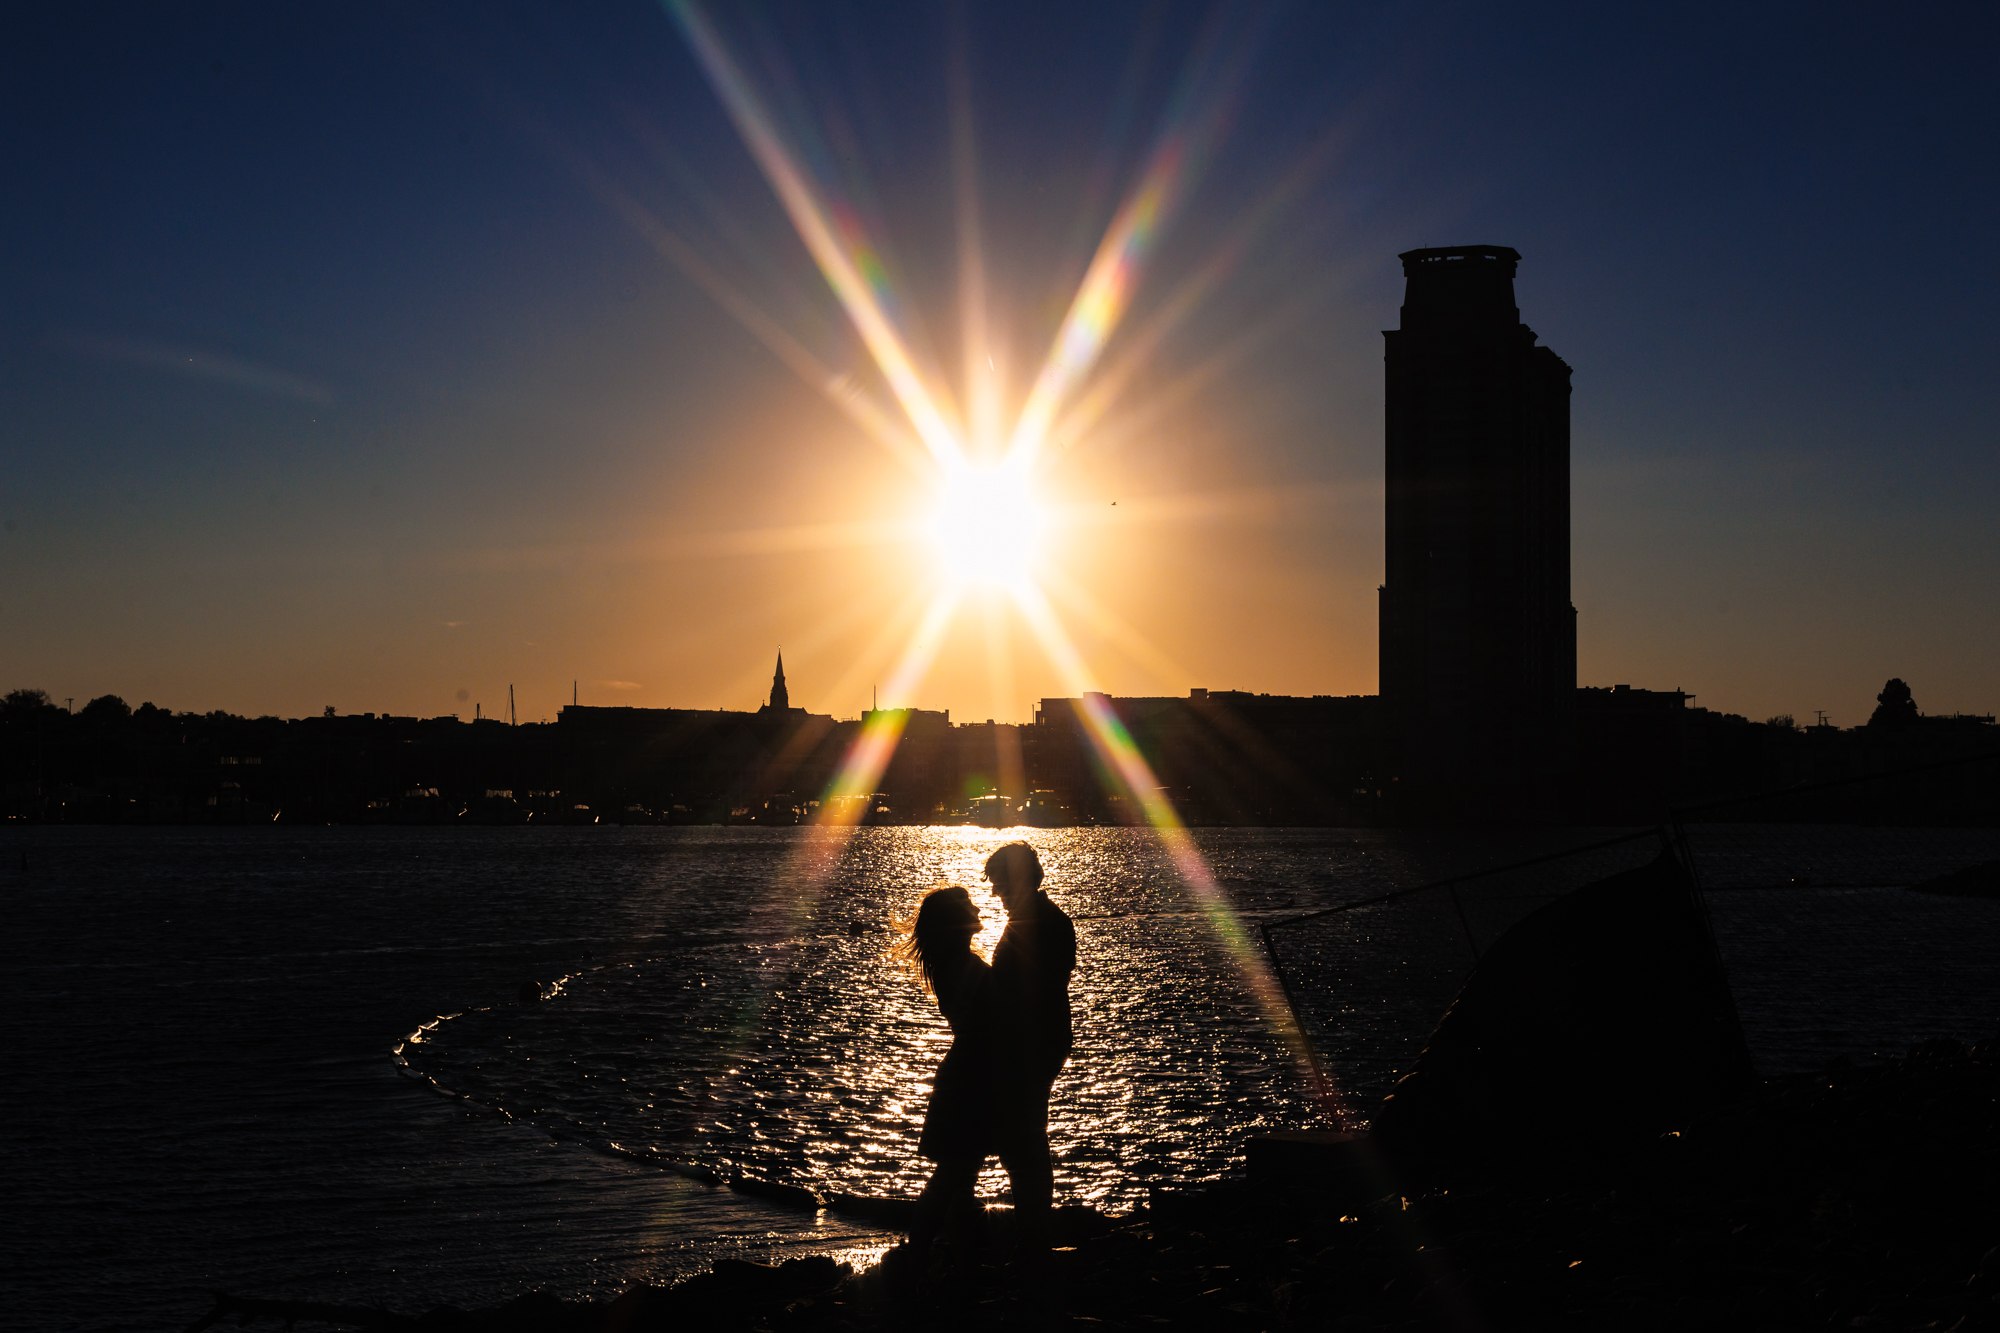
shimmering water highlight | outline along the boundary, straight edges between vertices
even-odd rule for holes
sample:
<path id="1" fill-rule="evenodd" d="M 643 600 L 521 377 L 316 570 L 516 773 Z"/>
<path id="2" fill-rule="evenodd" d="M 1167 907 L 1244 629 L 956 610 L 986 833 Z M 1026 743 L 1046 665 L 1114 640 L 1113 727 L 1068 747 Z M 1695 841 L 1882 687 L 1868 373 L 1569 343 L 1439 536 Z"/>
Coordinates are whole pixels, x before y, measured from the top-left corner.
<path id="1" fill-rule="evenodd" d="M 541 1125 L 660 1158 L 837 1193 L 914 1195 L 928 1166 L 912 1154 L 931 1075 L 950 1041 L 933 1005 L 890 954 L 891 924 L 938 882 L 972 886 L 984 917 L 980 946 L 990 949 L 1005 921 L 1000 904 L 978 886 L 980 865 L 1002 837 L 984 829 L 802 830 L 785 876 L 733 901 L 680 904 L 644 956 L 579 973 L 546 1001 L 487 1008 L 439 1023 L 412 1041 L 407 1058 L 447 1087 Z M 1149 1185 L 1212 1178 L 1227 1170 L 1247 1134 L 1313 1118 L 1295 1068 L 1205 912 L 1188 904 L 1177 858 L 1151 836 L 1118 830 L 1008 831 L 1039 846 L 1052 896 L 1078 919 L 1079 968 L 1072 990 L 1079 1050 L 1053 1097 L 1051 1135 L 1059 1146 L 1058 1187 L 1066 1199 L 1122 1210 L 1143 1199 Z M 1005 1179 L 995 1170 L 985 1188 L 998 1198 Z M 795 921 L 795 934 L 763 927 Z"/>

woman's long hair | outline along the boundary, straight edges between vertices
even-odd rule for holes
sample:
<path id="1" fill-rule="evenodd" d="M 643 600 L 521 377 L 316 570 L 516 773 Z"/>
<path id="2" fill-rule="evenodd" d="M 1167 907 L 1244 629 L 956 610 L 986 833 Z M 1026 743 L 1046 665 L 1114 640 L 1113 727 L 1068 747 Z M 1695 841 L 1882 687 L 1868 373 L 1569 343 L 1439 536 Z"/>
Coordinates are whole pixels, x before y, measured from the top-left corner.
<path id="1" fill-rule="evenodd" d="M 947 886 L 927 892 L 907 927 L 907 938 L 896 947 L 926 991 L 936 996 L 940 977 L 949 986 L 957 977 L 960 969 L 956 965 L 972 952 L 970 942 L 978 927 L 978 914 L 965 887 Z"/>

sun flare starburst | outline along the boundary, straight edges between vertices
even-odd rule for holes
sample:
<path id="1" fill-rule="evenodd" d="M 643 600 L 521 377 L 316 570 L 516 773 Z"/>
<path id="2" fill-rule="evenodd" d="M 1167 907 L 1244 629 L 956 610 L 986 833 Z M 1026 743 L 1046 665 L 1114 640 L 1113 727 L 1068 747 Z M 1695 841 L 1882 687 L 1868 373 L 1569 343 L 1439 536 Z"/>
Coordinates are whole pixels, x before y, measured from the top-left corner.
<path id="1" fill-rule="evenodd" d="M 913 347 L 883 245 L 870 236 L 833 181 L 813 174 L 798 125 L 791 135 L 696 0 L 665 0 L 777 198 L 936 469 L 931 511 L 919 524 L 940 576 L 923 615 L 887 679 L 890 707 L 869 713 L 822 805 L 823 823 L 853 823 L 869 805 L 911 716 L 899 706 L 920 685 L 952 621 L 971 593 L 987 590 L 986 608 L 1011 607 L 1080 704 L 1079 720 L 1107 787 L 1145 818 L 1171 853 L 1182 882 L 1273 1024 L 1303 1050 L 1276 983 L 1183 822 L 1046 597 L 1043 582 L 1062 590 L 1068 581 L 1059 570 L 1038 568 L 1039 549 L 1051 522 L 1034 486 L 1054 447 L 1067 447 L 1131 378 L 1131 364 L 1118 368 L 1093 390 L 1090 382 L 1158 243 L 1225 127 L 1255 42 L 1206 44 L 1192 57 L 1146 162 L 1105 229 L 1052 343 L 1009 429 L 1003 428 L 995 345 L 984 325 L 984 260 L 980 257 L 967 97 L 962 86 L 953 110 L 957 158 L 968 419 Z M 842 376 L 842 407 L 892 447 L 902 434 L 880 407 L 862 411 L 863 394 Z M 1139 358 L 1206 293 L 1214 273 L 1174 303 L 1138 352 Z M 774 334 L 766 338 L 777 350 L 793 343 Z M 1088 604 L 1072 587 L 1067 601 Z"/>
<path id="2" fill-rule="evenodd" d="M 936 503 L 924 527 L 947 578 L 954 587 L 1016 590 L 1035 578 L 1035 561 L 1049 518 L 1033 493 L 1026 470 L 1011 466 L 985 468 L 970 466 L 951 469 L 940 483 Z"/>

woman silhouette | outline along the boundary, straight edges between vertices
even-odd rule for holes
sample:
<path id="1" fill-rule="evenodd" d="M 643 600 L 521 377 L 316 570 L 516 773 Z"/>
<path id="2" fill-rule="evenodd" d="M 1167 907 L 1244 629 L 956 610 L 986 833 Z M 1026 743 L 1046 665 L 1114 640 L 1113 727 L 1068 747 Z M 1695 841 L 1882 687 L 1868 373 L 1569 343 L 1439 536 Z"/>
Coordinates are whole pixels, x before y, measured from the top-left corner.
<path id="1" fill-rule="evenodd" d="M 942 1230 L 962 1243 L 977 1211 L 973 1191 L 984 1158 L 992 1152 L 990 1107 L 995 1060 L 989 965 L 970 947 L 981 918 L 964 887 L 946 887 L 933 890 L 923 898 L 901 950 L 927 990 L 934 995 L 955 1039 L 935 1074 L 919 1146 L 922 1155 L 936 1164 L 919 1198 L 910 1235 L 910 1256 L 921 1272 L 932 1242 Z"/>

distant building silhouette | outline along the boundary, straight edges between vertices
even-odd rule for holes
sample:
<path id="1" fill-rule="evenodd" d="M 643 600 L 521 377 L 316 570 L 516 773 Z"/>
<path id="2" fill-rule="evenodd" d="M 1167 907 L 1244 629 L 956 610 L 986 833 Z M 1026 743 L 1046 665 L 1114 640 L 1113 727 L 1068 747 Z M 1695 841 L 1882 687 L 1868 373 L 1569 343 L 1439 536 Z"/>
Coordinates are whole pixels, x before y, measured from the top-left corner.
<path id="1" fill-rule="evenodd" d="M 772 688 L 768 705 L 760 711 L 772 713 L 784 713 L 790 711 L 788 692 L 783 669 L 782 652 L 777 655 L 776 667 Z"/>
<path id="2" fill-rule="evenodd" d="M 1022 730 L 1026 777 L 1054 806 L 1085 822 L 1133 823 L 1143 814 L 1103 782 L 1085 704 L 1116 718 L 1185 823 L 1202 824 L 1313 825 L 1378 822 L 1382 816 L 1380 701 L 1371 696 L 1280 696 L 1195 687 L 1187 697 L 1115 697 L 1100 693 L 1082 698 L 1042 698 L 1036 707 L 1033 726 Z"/>
<path id="3" fill-rule="evenodd" d="M 1576 673 L 1576 614 L 1570 600 L 1569 471 L 1569 367 L 1520 320 L 1512 286 L 1520 255 L 1510 247 L 1472 246 L 1402 253 L 1406 282 L 1401 329 L 1385 331 L 1386 569 L 1380 596 L 1380 689 L 1396 742 L 1396 768 L 1401 781 L 1437 795 L 1544 791 L 1569 768 Z"/>

